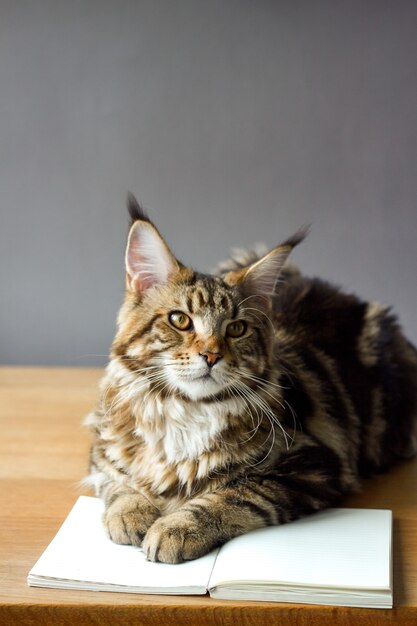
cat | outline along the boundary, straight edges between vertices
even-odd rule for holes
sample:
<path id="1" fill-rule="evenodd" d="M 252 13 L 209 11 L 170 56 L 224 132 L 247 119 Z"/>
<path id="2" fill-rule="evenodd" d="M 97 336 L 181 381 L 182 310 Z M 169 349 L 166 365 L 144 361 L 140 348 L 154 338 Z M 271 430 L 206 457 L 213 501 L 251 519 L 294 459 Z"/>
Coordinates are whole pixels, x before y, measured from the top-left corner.
<path id="1" fill-rule="evenodd" d="M 397 458 L 413 456 L 417 448 L 417 351 L 403 335 L 392 312 L 376 303 L 363 301 L 319 279 L 308 278 L 286 262 L 291 251 L 307 235 L 303 229 L 264 255 L 251 252 L 223 263 L 213 275 L 198 273 L 177 260 L 153 223 L 132 195 L 128 200 L 131 223 L 126 252 L 126 295 L 118 317 L 118 326 L 106 372 L 102 380 L 97 408 L 87 419 L 93 438 L 88 482 L 105 501 L 104 527 L 114 543 L 141 545 L 149 561 L 177 563 L 199 557 L 234 537 L 263 526 L 285 523 L 339 502 L 343 496 L 358 489 L 363 478 L 387 469 Z"/>

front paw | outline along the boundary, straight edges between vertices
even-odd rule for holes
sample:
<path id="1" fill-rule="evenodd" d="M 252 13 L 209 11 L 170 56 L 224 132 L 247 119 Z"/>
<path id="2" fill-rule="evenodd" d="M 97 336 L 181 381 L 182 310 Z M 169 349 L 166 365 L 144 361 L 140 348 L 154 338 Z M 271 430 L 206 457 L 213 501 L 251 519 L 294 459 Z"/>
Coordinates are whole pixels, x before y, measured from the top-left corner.
<path id="1" fill-rule="evenodd" d="M 110 539 L 116 543 L 121 544 L 140 546 L 147 531 L 159 516 L 159 510 L 149 502 L 149 500 L 139 493 L 125 494 L 118 496 L 105 512 L 103 522 L 107 533 Z"/>
<path id="2" fill-rule="evenodd" d="M 174 564 L 198 558 L 209 552 L 214 546 L 214 542 L 210 540 L 208 530 L 201 525 L 197 524 L 193 514 L 188 511 L 185 512 L 179 511 L 165 517 L 161 517 L 151 526 L 146 535 L 143 542 L 143 548 L 148 560 L 158 562 Z"/>

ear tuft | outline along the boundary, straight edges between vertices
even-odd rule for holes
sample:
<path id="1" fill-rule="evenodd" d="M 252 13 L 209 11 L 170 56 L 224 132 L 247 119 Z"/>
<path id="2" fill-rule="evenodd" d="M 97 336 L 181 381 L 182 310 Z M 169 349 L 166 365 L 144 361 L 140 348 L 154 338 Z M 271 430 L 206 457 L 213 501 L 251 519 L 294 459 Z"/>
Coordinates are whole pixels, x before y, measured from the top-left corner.
<path id="1" fill-rule="evenodd" d="M 290 251 L 297 245 L 303 241 L 309 234 L 311 229 L 311 225 L 304 225 L 298 229 L 295 233 L 282 243 L 279 247 L 288 246 L 290 247 Z"/>
<path id="2" fill-rule="evenodd" d="M 147 222 L 151 222 L 146 212 L 134 195 L 130 192 L 128 192 L 127 197 L 127 206 L 128 210 L 131 220 L 131 225 L 138 220 Z"/>

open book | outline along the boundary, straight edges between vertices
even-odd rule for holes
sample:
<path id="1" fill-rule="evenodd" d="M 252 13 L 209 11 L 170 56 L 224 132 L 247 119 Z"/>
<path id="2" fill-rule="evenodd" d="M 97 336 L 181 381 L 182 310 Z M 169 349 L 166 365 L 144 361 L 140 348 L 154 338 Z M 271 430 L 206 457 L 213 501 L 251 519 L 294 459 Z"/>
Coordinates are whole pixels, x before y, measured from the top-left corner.
<path id="1" fill-rule="evenodd" d="M 28 575 L 28 585 L 54 588 L 160 594 L 204 594 L 209 592 L 212 597 L 226 599 L 260 600 L 380 608 L 392 608 L 392 581 L 391 552 L 392 516 L 391 511 L 341 508 L 329 509 L 285 525 L 260 529 L 236 538 L 209 554 L 196 560 L 174 565 L 149 562 L 140 548 L 117 545 L 107 538 L 102 526 L 103 503 L 97 498 L 81 496 L 78 500 L 57 534 Z"/>

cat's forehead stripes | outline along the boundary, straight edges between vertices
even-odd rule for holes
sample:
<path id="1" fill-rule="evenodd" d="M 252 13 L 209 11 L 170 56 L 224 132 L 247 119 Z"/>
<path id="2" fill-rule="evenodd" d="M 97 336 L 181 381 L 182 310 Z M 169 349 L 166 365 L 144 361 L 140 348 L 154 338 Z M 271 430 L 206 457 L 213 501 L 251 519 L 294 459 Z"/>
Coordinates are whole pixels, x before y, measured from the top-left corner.
<path id="1" fill-rule="evenodd" d="M 198 275 L 194 281 L 186 286 L 185 303 L 188 311 L 191 315 L 211 312 L 215 314 L 221 313 L 226 318 L 233 319 L 236 317 L 238 309 L 232 289 L 225 284 L 221 278 L 202 275 Z"/>

